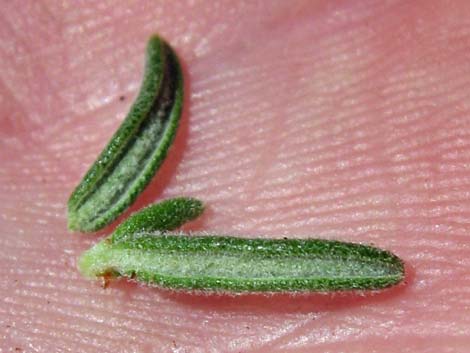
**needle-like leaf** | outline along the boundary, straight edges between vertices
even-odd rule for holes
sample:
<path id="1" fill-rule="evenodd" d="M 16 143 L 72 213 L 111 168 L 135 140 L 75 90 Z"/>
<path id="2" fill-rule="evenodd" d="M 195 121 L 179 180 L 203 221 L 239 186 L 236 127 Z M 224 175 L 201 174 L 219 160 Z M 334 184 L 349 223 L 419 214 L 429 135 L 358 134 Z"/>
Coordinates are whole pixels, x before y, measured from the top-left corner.
<path id="1" fill-rule="evenodd" d="M 185 223 L 196 218 L 203 213 L 204 209 L 203 203 L 197 199 L 184 197 L 179 197 L 168 199 L 149 206 L 133 214 L 116 228 L 112 236 L 113 242 L 118 242 L 120 238 L 125 238 L 130 234 L 134 234 L 143 232 L 164 231 L 168 231 L 173 230 L 181 226 Z"/>
<path id="2" fill-rule="evenodd" d="M 142 86 L 137 98 L 124 121 L 100 155 L 71 195 L 68 204 L 68 226 L 70 230 L 89 231 L 99 230 L 114 220 L 131 204 L 147 185 L 164 160 L 175 136 L 181 114 L 183 97 L 183 79 L 178 59 L 170 46 L 157 36 L 153 36 L 148 42 L 146 56 L 146 64 Z"/>
<path id="3" fill-rule="evenodd" d="M 179 290 L 191 290 L 241 292 L 290 292 L 380 289 L 399 283 L 404 277 L 404 269 L 403 262 L 390 252 L 369 246 L 344 242 L 316 239 L 252 239 L 221 236 L 190 236 L 175 234 L 154 232 L 148 233 L 129 234 L 115 239 L 111 237 L 102 241 L 83 254 L 79 262 L 79 268 L 83 275 L 90 278 L 120 276 L 128 277 L 147 284 Z"/>

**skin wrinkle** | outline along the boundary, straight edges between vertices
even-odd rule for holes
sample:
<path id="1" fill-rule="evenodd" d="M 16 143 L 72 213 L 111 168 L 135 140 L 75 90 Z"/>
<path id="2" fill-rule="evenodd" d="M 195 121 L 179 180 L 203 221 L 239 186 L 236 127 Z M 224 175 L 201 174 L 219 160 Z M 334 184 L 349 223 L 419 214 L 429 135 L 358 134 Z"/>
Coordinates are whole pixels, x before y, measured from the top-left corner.
<path id="1" fill-rule="evenodd" d="M 21 347 L 25 351 L 49 352 L 68 349 L 76 351 L 199 352 L 466 352 L 470 333 L 468 310 L 469 206 L 468 149 L 466 138 L 469 133 L 467 92 L 469 67 L 467 61 L 470 6 L 467 1 L 341 1 L 286 2 L 222 1 L 204 6 L 191 2 L 130 3 L 126 9 L 109 2 L 78 4 L 65 1 L 44 6 L 33 2 L 5 4 L 0 11 L 0 29 L 0 63 L 4 63 L 1 77 L 0 96 L 11 94 L 16 100 L 0 101 L 0 230 L 0 295 L 15 302 L 0 302 L 0 350 Z M 179 51 L 190 83 L 187 120 L 188 132 L 170 153 L 165 181 L 153 180 L 146 202 L 179 195 L 199 197 L 210 206 L 210 215 L 194 230 L 251 236 L 310 235 L 362 242 L 388 248 L 404 258 L 412 272 L 407 285 L 397 291 L 363 296 L 255 297 L 232 298 L 174 294 L 120 281 L 106 290 L 79 277 L 74 259 L 106 233 L 86 237 L 65 232 L 65 202 L 72 188 L 127 112 L 140 79 L 142 54 L 148 35 L 159 31 Z M 206 43 L 197 57 L 195 49 L 205 39 Z M 178 163 L 171 158 L 179 153 Z"/>

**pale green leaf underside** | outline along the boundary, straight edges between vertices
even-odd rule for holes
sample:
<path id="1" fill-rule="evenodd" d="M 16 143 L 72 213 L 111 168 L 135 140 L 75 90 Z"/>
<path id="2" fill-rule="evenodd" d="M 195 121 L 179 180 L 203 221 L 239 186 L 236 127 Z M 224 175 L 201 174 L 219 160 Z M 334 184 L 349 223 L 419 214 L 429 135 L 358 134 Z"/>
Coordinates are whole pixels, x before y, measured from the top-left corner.
<path id="1" fill-rule="evenodd" d="M 144 78 L 140 92 L 129 113 L 118 130 L 72 194 L 68 203 L 68 226 L 70 230 L 91 231 L 99 230 L 111 222 L 130 206 L 147 185 L 164 160 L 175 136 L 182 108 L 183 92 L 183 84 L 181 70 L 176 56 L 170 47 L 156 35 L 149 40 Z"/>
<path id="2" fill-rule="evenodd" d="M 401 281 L 404 276 L 403 263 L 399 258 L 389 252 L 368 246 L 356 244 L 316 239 L 252 239 L 218 236 L 188 236 L 176 234 L 154 232 L 129 235 L 114 242 L 112 237 L 104 240 L 83 255 L 79 265 L 81 271 L 85 276 L 93 278 L 112 275 L 132 278 L 151 285 L 184 290 L 227 291 L 235 292 L 278 291 L 324 291 L 385 288 Z"/>

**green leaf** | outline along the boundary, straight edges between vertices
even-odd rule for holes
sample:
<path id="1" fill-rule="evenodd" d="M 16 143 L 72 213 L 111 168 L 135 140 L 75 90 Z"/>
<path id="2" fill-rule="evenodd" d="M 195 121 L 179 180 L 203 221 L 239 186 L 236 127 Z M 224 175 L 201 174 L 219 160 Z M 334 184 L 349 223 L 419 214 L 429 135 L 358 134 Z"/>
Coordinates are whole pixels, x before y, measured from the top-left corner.
<path id="1" fill-rule="evenodd" d="M 132 204 L 138 195 L 142 192 L 163 162 L 174 139 L 182 110 L 183 94 L 183 79 L 178 59 L 170 46 L 157 36 L 152 36 L 148 42 L 146 54 L 146 64 L 142 86 L 139 94 L 122 124 L 71 195 L 68 204 L 68 226 L 69 230 L 90 231 L 99 230 L 110 223 Z"/>
<path id="2" fill-rule="evenodd" d="M 105 239 L 83 254 L 79 262 L 79 268 L 83 275 L 90 278 L 117 276 L 128 277 L 147 284 L 179 290 L 190 290 L 244 292 L 270 292 L 325 291 L 377 289 L 388 287 L 398 283 L 404 278 L 404 264 L 398 257 L 387 251 L 364 245 L 320 239 L 252 239 L 221 236 L 189 236 L 155 232 L 151 233 L 145 232 L 130 235 L 126 238 L 121 237 L 116 241 L 113 237 Z"/>
<path id="3" fill-rule="evenodd" d="M 198 217 L 205 210 L 202 202 L 193 198 L 178 197 L 176 198 L 168 199 L 147 207 L 133 214 L 117 227 L 112 235 L 113 242 L 117 242 L 121 239 L 126 239 L 134 234 L 143 232 L 164 231 L 168 231 L 176 229 L 185 223 Z"/>

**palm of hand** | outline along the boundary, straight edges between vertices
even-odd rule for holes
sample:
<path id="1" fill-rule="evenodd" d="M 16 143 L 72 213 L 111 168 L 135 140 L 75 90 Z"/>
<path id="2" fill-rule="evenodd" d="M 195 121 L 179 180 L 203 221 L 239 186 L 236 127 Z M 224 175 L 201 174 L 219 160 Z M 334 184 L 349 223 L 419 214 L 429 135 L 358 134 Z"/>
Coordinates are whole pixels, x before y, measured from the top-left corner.
<path id="1" fill-rule="evenodd" d="M 140 3 L 125 9 L 104 3 L 89 9 L 68 5 L 5 4 L 0 25 L 1 59 L 0 114 L 1 198 L 0 279 L 2 348 L 47 352 L 68 348 L 76 352 L 135 351 L 239 352 L 414 351 L 429 349 L 462 351 L 468 344 L 469 325 L 466 304 L 468 206 L 466 201 L 468 163 L 466 89 L 468 78 L 465 52 L 465 2 L 444 8 L 431 1 L 421 5 L 405 1 L 363 4 L 301 1 L 272 3 L 229 2 L 206 5 Z M 65 204 L 70 192 L 120 122 L 139 85 L 145 41 L 156 30 L 175 46 L 184 62 L 188 95 L 181 128 L 167 162 L 133 209 L 167 196 L 190 195 L 202 198 L 212 209 L 191 228 L 226 234 L 314 236 L 373 243 L 398 253 L 416 274 L 405 287 L 363 297 L 354 294 L 299 297 L 280 296 L 208 297 L 169 293 L 121 282 L 104 290 L 80 277 L 75 267 L 75 258 L 97 240 L 95 236 L 66 234 Z"/>

